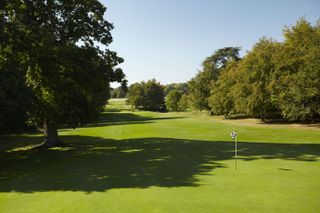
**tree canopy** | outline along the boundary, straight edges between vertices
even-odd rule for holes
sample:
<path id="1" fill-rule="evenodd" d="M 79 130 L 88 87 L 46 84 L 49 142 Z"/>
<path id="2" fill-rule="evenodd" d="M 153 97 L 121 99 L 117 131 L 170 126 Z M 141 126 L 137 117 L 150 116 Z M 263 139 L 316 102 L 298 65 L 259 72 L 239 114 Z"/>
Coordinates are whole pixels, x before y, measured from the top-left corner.
<path id="1" fill-rule="evenodd" d="M 182 95 L 179 91 L 175 90 L 172 90 L 167 94 L 166 99 L 166 108 L 171 111 L 181 111 L 179 107 L 179 102 L 182 96 Z"/>
<path id="2" fill-rule="evenodd" d="M 54 146 L 60 143 L 57 133 L 57 129 L 61 124 L 75 127 L 96 118 L 109 96 L 109 83 L 115 81 L 122 82 L 125 76 L 120 68 L 114 68 L 124 60 L 106 48 L 112 41 L 111 31 L 114 26 L 103 18 L 106 9 L 98 0 L 72 0 L 68 1 L 58 0 L 43 1 L 39 0 L 25 0 L 23 1 L 3 1 L 0 5 L 1 39 L 0 48 L 1 54 L 0 61 L 1 71 L 10 69 L 19 72 L 20 84 L 31 92 L 32 102 L 32 107 L 29 111 L 30 119 L 39 126 L 43 126 L 46 136 L 46 146 Z M 8 64 L 3 61 L 11 61 L 16 62 Z"/>
<path id="3" fill-rule="evenodd" d="M 235 113 L 244 113 L 250 116 L 264 119 L 275 118 L 282 118 L 292 120 L 305 120 L 314 121 L 320 119 L 320 61 L 320 21 L 314 27 L 302 17 L 294 26 L 284 28 L 284 42 L 279 42 L 265 38 L 260 39 L 241 61 L 237 60 L 227 62 L 225 67 L 221 65 L 220 74 L 215 82 L 211 84 L 209 103 L 209 107 L 213 114 L 222 114 L 227 115 Z M 198 91 L 203 91 L 204 84 L 199 84 Z"/>
<path id="4" fill-rule="evenodd" d="M 158 82 L 154 79 L 150 80 L 146 82 L 142 81 L 141 83 L 136 83 L 129 86 L 127 103 L 131 105 L 133 107 L 139 109 L 147 110 L 152 111 L 165 111 L 164 91 L 164 87 Z"/>
<path id="5" fill-rule="evenodd" d="M 277 103 L 282 113 L 283 117 L 293 120 L 311 120 L 320 119 L 320 47 L 320 19 L 314 27 L 306 20 L 302 18 L 292 27 L 286 27 L 284 30 L 285 41 L 283 42 L 281 50 L 279 51 L 275 60 L 275 71 L 273 75 L 273 82 L 271 86 L 277 98 Z"/>
<path id="6" fill-rule="evenodd" d="M 165 87 L 164 91 L 165 95 L 166 109 L 170 111 L 186 111 L 188 107 L 189 103 L 188 98 L 188 94 L 189 90 L 188 83 L 171 83 L 173 84 L 169 84 L 165 85 Z"/>
<path id="7" fill-rule="evenodd" d="M 197 110 L 209 110 L 210 108 L 208 102 L 211 93 L 210 89 L 213 82 L 214 82 L 219 78 L 221 70 L 225 68 L 226 64 L 230 61 L 236 61 L 240 60 L 239 56 L 239 52 L 240 48 L 238 47 L 225 47 L 216 51 L 210 56 L 205 59 L 202 63 L 202 70 L 199 71 L 197 75 L 188 82 L 189 91 L 189 95 L 191 107 Z"/>

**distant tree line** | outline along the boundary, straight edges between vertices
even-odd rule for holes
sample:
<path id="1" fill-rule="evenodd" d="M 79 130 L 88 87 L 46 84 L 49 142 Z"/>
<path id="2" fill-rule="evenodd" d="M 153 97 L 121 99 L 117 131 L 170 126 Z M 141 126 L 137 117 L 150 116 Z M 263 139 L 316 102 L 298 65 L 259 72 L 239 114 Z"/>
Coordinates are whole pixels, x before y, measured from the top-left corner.
<path id="1" fill-rule="evenodd" d="M 188 91 L 188 87 L 187 83 L 174 83 L 166 85 L 162 85 L 154 79 L 146 81 L 144 81 L 130 85 L 127 96 L 128 97 L 127 102 L 131 106 L 136 109 L 144 110 L 157 111 L 185 111 L 188 107 L 187 95 Z"/>
<path id="2" fill-rule="evenodd" d="M 243 114 L 253 117 L 264 119 L 280 118 L 290 120 L 311 121 L 320 120 L 320 20 L 314 27 L 306 19 L 302 18 L 297 21 L 296 25 L 284 28 L 284 42 L 279 42 L 265 37 L 261 38 L 243 58 L 239 57 L 240 47 L 227 47 L 217 50 L 202 62 L 202 69 L 188 83 L 172 84 L 162 86 L 154 80 L 147 83 L 136 83 L 129 88 L 128 103 L 140 109 L 151 109 L 159 107 L 150 107 L 152 100 L 159 102 L 163 110 L 164 99 L 167 111 L 204 110 L 210 111 L 214 115 L 224 115 L 228 117 L 232 115 Z M 156 84 L 159 90 L 164 89 L 159 94 L 150 95 L 153 90 L 146 90 L 146 85 Z"/>
<path id="3" fill-rule="evenodd" d="M 155 111 L 165 111 L 164 91 L 164 87 L 158 82 L 154 79 L 153 79 L 146 82 L 144 81 L 130 85 L 128 93 L 128 97 L 127 102 L 129 104 L 133 107 L 137 109 Z"/>
<path id="4" fill-rule="evenodd" d="M 302 17 L 294 26 L 284 28 L 284 42 L 279 42 L 264 37 L 260 39 L 247 54 L 244 58 L 240 59 L 238 55 L 239 48 L 224 48 L 217 51 L 211 56 L 205 59 L 202 65 L 202 70 L 188 83 L 189 87 L 189 100 L 192 107 L 198 110 L 209 110 L 216 115 L 228 115 L 243 113 L 253 117 L 264 119 L 277 118 L 284 118 L 290 120 L 315 120 L 320 119 L 320 21 L 314 27 Z M 222 60 L 218 60 L 222 55 Z"/>
<path id="5" fill-rule="evenodd" d="M 127 86 L 127 80 L 123 80 L 123 81 L 122 85 L 116 88 L 110 88 L 110 98 L 126 98 L 127 96 L 128 89 Z"/>

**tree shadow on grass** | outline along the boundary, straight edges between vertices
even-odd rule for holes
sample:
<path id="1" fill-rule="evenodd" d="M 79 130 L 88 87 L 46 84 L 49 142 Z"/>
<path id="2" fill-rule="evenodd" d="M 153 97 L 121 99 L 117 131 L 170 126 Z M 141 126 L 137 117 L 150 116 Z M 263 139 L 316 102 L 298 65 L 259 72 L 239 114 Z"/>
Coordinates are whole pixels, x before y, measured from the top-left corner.
<path id="1" fill-rule="evenodd" d="M 213 170 L 227 167 L 223 160 L 233 159 L 234 144 L 230 142 L 190 140 L 167 138 L 143 138 L 123 140 L 114 140 L 95 137 L 79 136 L 62 136 L 62 140 L 66 143 L 66 147 L 55 148 L 46 150 L 32 149 L 25 149 L 7 150 L 1 152 L 0 173 L 0 192 L 23 192 L 27 193 L 49 191 L 82 191 L 87 192 L 104 191 L 116 188 L 145 188 L 153 186 L 166 187 L 180 187 L 184 186 L 195 187 L 200 185 L 199 175 L 205 175 Z M 283 159 L 299 161 L 318 161 L 320 154 L 320 144 L 285 144 L 240 142 L 239 147 L 239 154 L 243 160 L 272 159 Z"/>
<path id="2" fill-rule="evenodd" d="M 139 124 L 148 124 L 158 120 L 168 120 L 183 119 L 187 117 L 178 116 L 172 117 L 148 117 L 139 115 L 132 113 L 123 113 L 109 112 L 105 112 L 100 115 L 99 119 L 96 123 L 92 123 L 78 128 L 89 127 L 98 127 L 103 126 L 118 125 Z"/>

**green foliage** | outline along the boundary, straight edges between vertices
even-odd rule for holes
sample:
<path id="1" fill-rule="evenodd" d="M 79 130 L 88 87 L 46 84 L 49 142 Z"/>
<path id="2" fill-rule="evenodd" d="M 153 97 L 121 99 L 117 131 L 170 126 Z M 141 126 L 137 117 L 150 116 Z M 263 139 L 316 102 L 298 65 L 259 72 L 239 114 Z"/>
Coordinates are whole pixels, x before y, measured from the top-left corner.
<path id="1" fill-rule="evenodd" d="M 197 110 L 208 110 L 210 109 L 208 101 L 211 93 L 210 89 L 212 84 L 218 79 L 220 74 L 221 70 L 225 68 L 226 64 L 230 61 L 236 61 L 240 60 L 238 55 L 240 48 L 238 47 L 225 47 L 214 52 L 214 54 L 208 57 L 203 61 L 202 66 L 202 70 L 198 72 L 198 74 L 188 82 L 189 90 L 189 95 L 191 107 Z"/>
<path id="2" fill-rule="evenodd" d="M 26 130 L 31 126 L 28 122 L 29 114 L 32 107 L 32 94 L 29 88 L 25 85 L 23 77 L 21 70 L 17 70 L 14 65 L 4 64 L 2 62 L 0 73 L 0 134 L 4 134 L 21 132 Z"/>
<path id="3" fill-rule="evenodd" d="M 95 49 L 90 47 L 80 47 L 70 45 L 61 49 L 56 49 L 55 53 L 47 54 L 42 57 L 41 61 L 47 61 L 46 67 L 37 66 L 33 69 L 29 69 L 26 74 L 28 86 L 33 90 L 37 98 L 37 112 L 36 117 L 40 123 L 43 120 L 48 120 L 57 124 L 66 124 L 74 127 L 81 124 L 88 122 L 96 118 L 109 97 L 108 84 L 109 81 L 107 77 L 110 70 L 105 60 L 98 55 Z"/>
<path id="4" fill-rule="evenodd" d="M 129 86 L 128 93 L 128 98 L 126 102 L 133 107 L 138 109 L 141 108 L 142 108 L 143 104 L 144 92 L 143 85 L 141 85 L 145 82 L 140 82 L 142 83 L 135 83 Z"/>
<path id="5" fill-rule="evenodd" d="M 211 95 L 209 99 L 209 106 L 214 114 L 221 114 L 228 115 L 234 113 L 244 113 L 251 116 L 265 119 L 282 117 L 291 120 L 309 120 L 314 121 L 320 118 L 320 57 L 320 25 L 313 26 L 302 18 L 291 28 L 287 27 L 284 31 L 285 38 L 284 42 L 277 42 L 271 39 L 262 38 L 244 58 L 240 61 L 235 60 L 234 64 L 229 62 L 220 68 L 220 74 L 217 80 L 211 82 Z M 207 92 L 206 87 L 199 83 L 196 87 Z M 191 91 L 193 91 L 193 84 L 191 84 Z M 201 103 L 205 103 L 205 99 L 202 99 Z M 201 97 L 200 92 L 197 97 Z"/>
<path id="6" fill-rule="evenodd" d="M 166 99 L 166 108 L 171 111 L 180 111 L 179 104 L 180 100 L 182 96 L 181 93 L 176 90 L 172 90 L 167 94 Z"/>
<path id="7" fill-rule="evenodd" d="M 222 114 L 226 116 L 227 116 L 235 112 L 234 110 L 234 106 L 238 93 L 233 94 L 235 90 L 232 87 L 236 84 L 236 80 L 239 79 L 237 70 L 238 68 L 238 62 L 235 61 L 228 64 L 225 69 L 222 70 L 220 76 L 217 81 L 212 84 L 211 91 L 211 95 L 209 99 L 209 105 L 211 109 L 211 112 L 216 115 L 220 115 Z"/>
<path id="8" fill-rule="evenodd" d="M 281 44 L 270 39 L 262 38 L 259 42 L 255 44 L 253 48 L 244 58 L 240 63 L 239 70 L 237 86 L 233 88 L 236 89 L 235 94 L 239 94 L 239 96 L 233 98 L 238 98 L 237 102 L 235 106 L 235 111 L 243 112 L 250 116 L 262 118 L 262 119 L 275 117 L 275 116 L 279 115 L 279 110 L 276 105 L 273 99 L 273 92 L 269 89 L 269 85 L 272 80 L 271 76 L 275 68 L 274 57 L 276 53 L 281 49 Z"/>
<path id="9" fill-rule="evenodd" d="M 208 70 L 203 70 L 205 71 L 199 71 L 197 75 L 188 82 L 189 92 L 190 103 L 190 107 L 196 110 L 208 110 L 209 108 L 208 103 L 208 99 L 210 95 L 210 87 L 211 83 L 214 78 L 214 73 Z"/>
<path id="10" fill-rule="evenodd" d="M 274 80 L 273 84 L 271 86 L 278 98 L 277 101 L 282 112 L 283 117 L 293 120 L 315 120 L 320 118 L 320 47 L 320 26 L 319 21 L 316 26 L 312 26 L 303 18 L 298 21 L 296 25 L 290 28 L 285 28 L 284 33 L 285 39 L 282 50 L 277 54 L 275 72 L 273 76 Z"/>
<path id="11" fill-rule="evenodd" d="M 182 95 L 179 101 L 178 106 L 179 111 L 186 111 L 188 110 L 190 105 L 189 96 L 188 94 L 182 94 Z"/>
<path id="12" fill-rule="evenodd" d="M 144 85 L 144 96 L 145 96 L 143 108 L 144 109 L 152 111 L 165 111 L 164 91 L 163 87 L 158 81 L 157 83 L 155 79 L 147 81 Z"/>
<path id="13" fill-rule="evenodd" d="M 166 85 L 164 90 L 166 102 L 166 106 L 168 110 L 173 111 L 185 111 L 188 107 L 189 103 L 190 102 L 186 101 L 186 97 L 189 91 L 188 84 L 186 83 L 172 83 L 174 84 L 170 84 Z M 183 96 L 183 100 L 182 98 Z"/>
<path id="14" fill-rule="evenodd" d="M 1 37 L 0 46 L 1 51 L 0 60 L 5 61 L 11 57 L 6 52 L 11 51 L 11 55 L 15 57 L 16 64 L 12 70 L 21 70 L 19 79 L 26 79 L 18 83 L 28 87 L 32 91 L 33 97 L 32 101 L 33 105 L 32 112 L 33 121 L 40 125 L 44 124 L 55 126 L 61 125 L 76 126 L 87 122 L 97 117 L 109 96 L 109 82 L 117 81 L 122 83 L 124 76 L 122 70 L 114 68 L 124 60 L 118 57 L 116 53 L 107 49 L 102 51 L 96 44 L 107 46 L 112 42 L 111 31 L 113 26 L 103 18 L 106 9 L 98 0 L 44 1 L 38 0 L 34 1 L 27 0 L 23 1 L 4 1 L 0 6 Z M 0 64 L 2 71 L 6 65 Z"/>
<path id="15" fill-rule="evenodd" d="M 166 97 L 168 93 L 172 90 L 177 90 L 179 93 L 184 94 L 188 93 L 188 83 L 174 83 L 166 85 L 165 84 L 164 93 Z"/>
<path id="16" fill-rule="evenodd" d="M 11 8 L 9 11 L 9 4 L 11 7 L 16 3 L 9 3 L 9 1 L 2 1 L 0 5 L 0 83 L 0 134 L 16 133 L 25 130 L 29 126 L 28 119 L 32 109 L 32 100 L 33 96 L 31 90 L 26 86 L 24 74 L 27 67 L 22 63 L 28 59 L 27 55 L 20 51 L 24 46 L 19 46 L 19 38 L 27 38 L 26 31 L 19 32 L 16 27 L 18 23 L 11 21 L 15 16 Z"/>
<path id="17" fill-rule="evenodd" d="M 141 83 L 137 83 L 133 84 L 129 87 L 127 103 L 131 105 L 133 107 L 138 109 L 142 109 L 152 111 L 165 111 L 164 90 L 163 86 L 158 82 L 157 83 L 155 79 L 153 79 L 146 82 L 142 81 Z"/>
<path id="18" fill-rule="evenodd" d="M 226 47 L 224 48 L 218 49 L 218 50 L 214 52 L 214 54 L 208 57 L 204 60 L 202 64 L 204 72 L 205 71 L 211 71 L 213 74 L 213 80 L 217 80 L 220 74 L 221 68 L 225 68 L 225 67 L 229 61 L 239 61 L 240 59 L 239 55 L 240 47 Z"/>

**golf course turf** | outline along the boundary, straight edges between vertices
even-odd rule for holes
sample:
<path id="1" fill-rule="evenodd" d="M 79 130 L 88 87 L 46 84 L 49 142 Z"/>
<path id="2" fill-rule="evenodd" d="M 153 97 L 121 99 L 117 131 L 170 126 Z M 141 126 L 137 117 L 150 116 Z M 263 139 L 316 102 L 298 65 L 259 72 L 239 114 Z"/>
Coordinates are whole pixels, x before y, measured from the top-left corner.
<path id="1" fill-rule="evenodd" d="M 320 128 L 290 128 L 285 125 L 281 127 L 265 126 L 251 126 L 220 122 L 212 117 L 199 113 L 161 113 L 141 111 L 132 111 L 124 104 L 124 100 L 112 99 L 101 117 L 99 122 L 75 129 L 60 129 L 59 134 L 66 146 L 48 149 L 36 149 L 32 146 L 43 142 L 42 133 L 6 136 L 0 137 L 0 212 L 156 212 L 298 212 L 315 213 L 320 212 Z M 234 129 L 238 132 L 238 167 L 235 171 L 234 145 L 231 141 L 230 134 Z"/>

